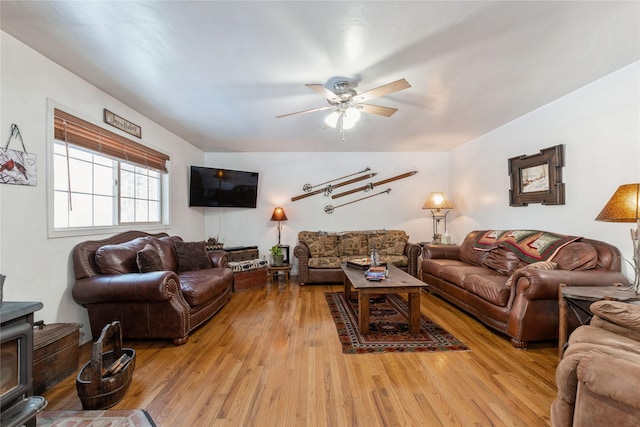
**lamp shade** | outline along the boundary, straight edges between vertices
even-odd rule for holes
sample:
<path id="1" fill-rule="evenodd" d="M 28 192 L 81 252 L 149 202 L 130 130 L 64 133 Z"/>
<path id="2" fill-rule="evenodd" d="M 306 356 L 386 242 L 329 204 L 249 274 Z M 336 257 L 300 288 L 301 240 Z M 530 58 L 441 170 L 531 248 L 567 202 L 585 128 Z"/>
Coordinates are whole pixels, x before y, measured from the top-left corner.
<path id="1" fill-rule="evenodd" d="M 334 111 L 325 118 L 324 121 L 327 125 L 333 128 L 337 127 L 338 120 L 340 117 L 340 113 L 336 111 Z"/>
<path id="2" fill-rule="evenodd" d="M 444 192 L 431 192 L 423 205 L 422 209 L 433 209 L 437 210 L 444 209 L 453 209 L 453 205 L 448 199 Z"/>
<path id="3" fill-rule="evenodd" d="M 273 212 L 271 219 L 271 221 L 286 221 L 287 217 L 283 208 L 281 207 L 276 207 Z"/>
<path id="4" fill-rule="evenodd" d="M 621 185 L 616 191 L 596 218 L 597 221 L 614 222 L 636 222 L 640 217 L 640 205 L 639 201 L 640 195 L 640 183 Z"/>

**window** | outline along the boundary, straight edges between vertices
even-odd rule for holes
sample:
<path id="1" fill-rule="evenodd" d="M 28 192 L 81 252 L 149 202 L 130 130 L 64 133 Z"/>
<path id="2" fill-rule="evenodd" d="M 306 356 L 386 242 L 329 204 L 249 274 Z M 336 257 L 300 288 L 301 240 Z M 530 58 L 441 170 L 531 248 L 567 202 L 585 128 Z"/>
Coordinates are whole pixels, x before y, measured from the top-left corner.
<path id="1" fill-rule="evenodd" d="M 167 175 L 166 162 L 170 157 L 56 109 L 54 114 L 53 171 L 53 227 L 55 231 L 92 228 L 151 224 L 161 224 L 163 216 L 163 185 Z"/>

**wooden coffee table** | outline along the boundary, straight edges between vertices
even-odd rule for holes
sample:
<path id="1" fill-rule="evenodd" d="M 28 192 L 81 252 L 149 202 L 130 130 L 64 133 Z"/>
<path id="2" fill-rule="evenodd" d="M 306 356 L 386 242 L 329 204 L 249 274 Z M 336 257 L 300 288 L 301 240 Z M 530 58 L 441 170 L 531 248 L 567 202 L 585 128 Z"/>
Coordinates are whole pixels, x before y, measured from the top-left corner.
<path id="1" fill-rule="evenodd" d="M 382 295 L 404 293 L 408 294 L 409 317 L 408 319 L 410 332 L 417 333 L 420 331 L 420 289 L 426 285 L 423 282 L 394 266 L 390 264 L 387 268 L 389 273 L 388 278 L 380 281 L 371 281 L 367 280 L 363 270 L 355 267 L 349 267 L 346 263 L 341 265 L 344 275 L 344 294 L 347 301 L 351 298 L 352 286 L 358 293 L 358 309 L 359 313 L 358 320 L 360 332 L 363 334 L 369 334 L 369 295 Z"/>

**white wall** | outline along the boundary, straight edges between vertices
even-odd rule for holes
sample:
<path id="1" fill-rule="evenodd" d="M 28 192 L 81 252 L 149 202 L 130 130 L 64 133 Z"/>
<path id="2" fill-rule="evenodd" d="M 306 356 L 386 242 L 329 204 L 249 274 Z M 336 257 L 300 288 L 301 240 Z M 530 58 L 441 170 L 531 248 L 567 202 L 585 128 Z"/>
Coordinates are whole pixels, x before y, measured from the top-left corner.
<path id="1" fill-rule="evenodd" d="M 406 231 L 412 242 L 429 241 L 433 231 L 429 212 L 421 209 L 430 191 L 448 191 L 449 176 L 448 172 L 449 154 L 444 152 L 394 153 L 205 153 L 205 166 L 253 171 L 260 173 L 257 209 L 217 208 L 194 208 L 205 210 L 207 235 L 224 241 L 225 246 L 258 245 L 261 256 L 268 255 L 268 249 L 277 242 L 277 223 L 270 220 L 274 208 L 282 205 L 289 220 L 282 222 L 281 244 L 290 244 L 292 252 L 297 240 L 297 232 L 305 230 L 339 231 L 369 229 L 401 229 Z M 305 193 L 302 188 L 306 184 L 316 185 L 340 177 L 361 171 L 368 167 L 377 174 L 375 177 L 334 190 L 333 194 L 416 170 L 416 175 L 373 188 L 368 192 L 362 192 L 334 199 L 320 194 L 291 202 L 291 198 Z M 380 192 L 389 188 L 392 192 L 361 200 L 357 200 Z M 324 208 L 328 205 L 334 206 L 334 213 L 326 214 Z M 291 252 L 291 259 L 297 272 L 297 261 Z M 342 207 L 338 206 L 352 201 L 357 201 Z"/>
<path id="2" fill-rule="evenodd" d="M 458 240 L 472 229 L 534 228 L 604 240 L 618 247 L 628 260 L 632 257 L 629 229 L 636 225 L 598 222 L 594 219 L 620 184 L 640 182 L 640 63 L 634 63 L 452 151 L 451 162 L 452 197 L 458 208 L 453 214 L 452 231 Z M 508 193 L 510 186 L 508 171 L 508 159 L 516 156 L 536 154 L 541 149 L 560 144 L 565 146 L 565 164 L 563 174 L 566 190 L 566 204 L 555 206 L 532 204 L 526 207 L 510 207 Z"/>
<path id="3" fill-rule="evenodd" d="M 170 155 L 171 227 L 168 232 L 189 239 L 203 239 L 204 213 L 187 208 L 188 165 L 202 162 L 203 152 L 179 138 L 105 93 L 57 65 L 2 31 L 0 35 L 2 109 L 0 113 L 0 139 L 6 144 L 12 122 L 18 125 L 28 151 L 37 154 L 37 183 L 36 187 L 26 186 L 0 185 L 0 271 L 7 276 L 4 291 L 4 301 L 41 301 L 45 305 L 43 309 L 35 313 L 35 319 L 47 322 L 80 322 L 87 326 L 80 330 L 86 334 L 82 339 L 87 340 L 90 333 L 85 309 L 74 302 L 70 293 L 74 278 L 70 254 L 74 245 L 85 240 L 106 238 L 99 235 L 69 238 L 47 239 L 46 201 L 47 197 L 47 161 L 46 154 L 47 132 L 47 98 L 68 107 L 68 112 L 82 114 L 82 117 L 98 124 L 102 122 L 103 109 L 107 108 L 142 127 L 143 143 Z"/>

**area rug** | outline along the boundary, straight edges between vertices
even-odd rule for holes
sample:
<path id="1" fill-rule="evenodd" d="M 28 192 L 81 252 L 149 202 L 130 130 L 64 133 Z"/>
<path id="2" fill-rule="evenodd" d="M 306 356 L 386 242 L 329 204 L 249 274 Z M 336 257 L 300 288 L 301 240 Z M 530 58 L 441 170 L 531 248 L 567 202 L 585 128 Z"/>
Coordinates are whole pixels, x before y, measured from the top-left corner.
<path id="1" fill-rule="evenodd" d="M 37 426 L 40 427 L 157 427 L 149 414 L 143 410 L 88 410 L 86 411 L 43 411 L 37 414 Z"/>
<path id="2" fill-rule="evenodd" d="M 358 310 L 356 298 L 345 302 L 344 292 L 324 293 L 335 323 L 344 354 L 398 352 L 431 352 L 454 351 L 469 351 L 468 347 L 422 313 L 420 321 L 421 331 L 416 334 L 409 332 L 407 319 L 408 307 L 406 301 L 399 296 L 392 294 L 370 299 L 369 334 L 365 335 L 361 334 L 358 327 Z"/>

